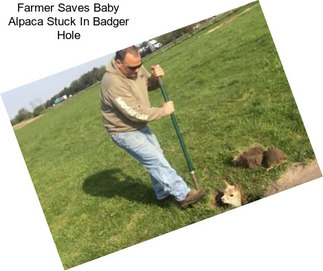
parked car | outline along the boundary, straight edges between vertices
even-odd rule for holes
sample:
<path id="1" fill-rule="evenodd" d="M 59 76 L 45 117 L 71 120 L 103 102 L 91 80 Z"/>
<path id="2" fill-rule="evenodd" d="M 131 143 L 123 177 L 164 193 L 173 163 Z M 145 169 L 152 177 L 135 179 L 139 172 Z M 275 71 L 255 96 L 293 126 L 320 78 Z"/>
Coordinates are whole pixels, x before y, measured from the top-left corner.
<path id="1" fill-rule="evenodd" d="M 152 40 L 148 41 L 147 45 L 151 51 L 152 52 L 153 52 L 158 49 L 162 47 L 162 44 L 156 40 Z"/>

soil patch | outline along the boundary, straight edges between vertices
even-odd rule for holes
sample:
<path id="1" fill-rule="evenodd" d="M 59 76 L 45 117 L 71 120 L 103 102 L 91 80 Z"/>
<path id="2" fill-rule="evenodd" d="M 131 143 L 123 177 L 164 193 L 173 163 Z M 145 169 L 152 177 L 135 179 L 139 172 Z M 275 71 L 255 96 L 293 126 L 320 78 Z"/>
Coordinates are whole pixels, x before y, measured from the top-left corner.
<path id="1" fill-rule="evenodd" d="M 39 115 L 39 116 L 29 119 L 28 119 L 17 124 L 12 127 L 14 128 L 12 129 L 17 130 L 25 126 L 34 121 L 44 115 Z"/>
<path id="2" fill-rule="evenodd" d="M 287 189 L 312 180 L 322 177 L 322 174 L 320 169 L 316 160 L 315 160 L 310 163 L 311 164 L 305 165 L 297 163 L 292 166 L 292 167 L 285 171 L 275 184 L 271 185 L 268 187 L 265 195 L 268 196 Z"/>
<path id="3" fill-rule="evenodd" d="M 217 26 L 209 30 L 206 34 L 208 34 L 217 30 L 221 28 L 225 25 L 231 22 L 238 17 L 248 12 L 255 7 L 250 7 L 248 8 L 239 14 L 235 15 L 223 22 Z"/>

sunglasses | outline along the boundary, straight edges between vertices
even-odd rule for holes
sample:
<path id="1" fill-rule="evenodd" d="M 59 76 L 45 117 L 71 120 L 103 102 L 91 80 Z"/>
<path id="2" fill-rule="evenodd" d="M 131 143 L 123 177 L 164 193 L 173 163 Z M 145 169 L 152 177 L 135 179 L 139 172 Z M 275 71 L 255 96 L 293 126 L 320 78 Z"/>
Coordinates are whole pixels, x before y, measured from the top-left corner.
<path id="1" fill-rule="evenodd" d="M 143 63 L 141 63 L 137 66 L 126 66 L 126 68 L 132 71 L 134 71 L 138 69 L 142 66 Z"/>

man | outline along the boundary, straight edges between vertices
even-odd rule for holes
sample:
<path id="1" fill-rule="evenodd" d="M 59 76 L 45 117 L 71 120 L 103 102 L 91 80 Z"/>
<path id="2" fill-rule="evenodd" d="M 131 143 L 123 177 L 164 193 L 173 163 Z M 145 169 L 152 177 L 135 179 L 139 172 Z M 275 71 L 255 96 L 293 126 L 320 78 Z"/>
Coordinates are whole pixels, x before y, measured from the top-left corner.
<path id="1" fill-rule="evenodd" d="M 149 74 L 147 70 L 142 66 L 141 56 L 136 47 L 132 46 L 117 52 L 115 57 L 107 67 L 101 83 L 101 109 L 104 125 L 107 129 L 112 141 L 122 148 L 141 163 L 148 171 L 156 196 L 159 201 L 165 201 L 171 194 L 179 202 L 181 207 L 185 207 L 199 200 L 207 194 L 207 190 L 192 191 L 183 180 L 169 164 L 165 157 L 153 132 L 148 128 L 147 123 L 169 115 L 175 111 L 174 106 L 172 101 L 166 102 L 160 107 L 151 107 L 148 95 L 148 90 L 152 90 L 158 88 L 158 77 L 162 77 L 164 73 L 163 69 L 158 65 L 152 67 L 152 74 Z"/>

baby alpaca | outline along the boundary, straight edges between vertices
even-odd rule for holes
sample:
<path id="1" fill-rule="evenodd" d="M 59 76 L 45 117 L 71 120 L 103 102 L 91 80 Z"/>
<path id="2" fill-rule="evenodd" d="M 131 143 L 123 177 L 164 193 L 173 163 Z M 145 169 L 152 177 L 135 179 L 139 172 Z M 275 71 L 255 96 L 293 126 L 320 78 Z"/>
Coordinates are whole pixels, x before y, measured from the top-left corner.
<path id="1" fill-rule="evenodd" d="M 228 204 L 234 207 L 238 207 L 246 203 L 246 200 L 242 189 L 240 184 L 235 185 L 231 185 L 225 181 L 224 182 L 226 186 L 226 187 L 224 191 L 224 195 L 221 198 L 221 199 L 224 204 Z"/>

